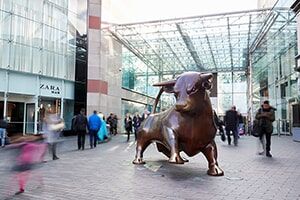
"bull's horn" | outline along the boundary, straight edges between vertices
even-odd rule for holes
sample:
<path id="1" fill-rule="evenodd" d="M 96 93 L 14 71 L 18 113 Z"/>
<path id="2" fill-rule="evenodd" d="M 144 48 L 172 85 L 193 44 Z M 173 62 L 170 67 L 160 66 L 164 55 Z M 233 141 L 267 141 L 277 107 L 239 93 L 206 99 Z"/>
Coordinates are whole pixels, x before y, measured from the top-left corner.
<path id="1" fill-rule="evenodd" d="M 152 85 L 155 86 L 174 86 L 176 82 L 176 80 L 168 80 L 170 81 L 165 81 L 154 84 Z"/>

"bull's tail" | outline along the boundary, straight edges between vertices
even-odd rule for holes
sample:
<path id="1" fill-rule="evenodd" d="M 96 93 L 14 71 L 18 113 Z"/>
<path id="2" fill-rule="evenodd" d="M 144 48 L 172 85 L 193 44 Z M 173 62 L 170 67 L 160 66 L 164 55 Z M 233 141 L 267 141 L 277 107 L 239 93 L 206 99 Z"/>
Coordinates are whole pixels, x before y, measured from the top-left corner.
<path id="1" fill-rule="evenodd" d="M 155 100 L 151 114 L 154 114 L 156 112 L 156 108 L 159 101 L 160 97 L 164 90 L 164 89 L 162 86 Z"/>

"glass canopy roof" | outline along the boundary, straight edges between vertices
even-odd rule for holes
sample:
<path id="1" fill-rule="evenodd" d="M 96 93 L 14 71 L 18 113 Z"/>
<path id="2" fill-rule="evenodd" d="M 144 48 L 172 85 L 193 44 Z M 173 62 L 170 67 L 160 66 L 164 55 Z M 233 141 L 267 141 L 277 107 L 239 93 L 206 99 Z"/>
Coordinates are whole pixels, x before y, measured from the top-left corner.
<path id="1" fill-rule="evenodd" d="M 212 72 L 239 71 L 245 71 L 249 64 L 248 59 L 249 53 L 252 48 L 256 48 L 257 42 L 270 28 L 281 29 L 273 25 L 275 21 L 278 26 L 283 25 L 277 21 L 286 23 L 291 14 L 288 9 L 281 8 L 277 9 L 254 10 L 193 17 L 131 24 L 113 25 L 108 29 L 111 35 L 127 48 L 122 51 L 123 59 L 136 60 L 137 57 L 145 64 L 152 69 L 151 71 L 155 74 L 161 73 L 165 75 L 170 74 L 177 74 L 186 71 L 208 71 Z"/>

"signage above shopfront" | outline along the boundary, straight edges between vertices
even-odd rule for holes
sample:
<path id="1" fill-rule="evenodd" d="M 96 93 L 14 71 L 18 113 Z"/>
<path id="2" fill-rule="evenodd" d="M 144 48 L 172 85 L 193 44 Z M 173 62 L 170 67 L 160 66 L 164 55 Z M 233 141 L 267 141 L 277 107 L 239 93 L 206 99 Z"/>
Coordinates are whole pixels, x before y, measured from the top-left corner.
<path id="1" fill-rule="evenodd" d="M 41 96 L 45 96 L 57 98 L 60 98 L 63 93 L 62 88 L 62 84 L 61 80 L 52 79 L 44 77 L 40 79 L 39 86 L 40 94 Z"/>
<path id="2" fill-rule="evenodd" d="M 59 86 L 44 84 L 41 83 L 40 85 L 40 89 L 42 90 L 46 90 L 50 92 L 52 93 L 50 94 L 60 94 L 61 92 L 61 90 Z"/>

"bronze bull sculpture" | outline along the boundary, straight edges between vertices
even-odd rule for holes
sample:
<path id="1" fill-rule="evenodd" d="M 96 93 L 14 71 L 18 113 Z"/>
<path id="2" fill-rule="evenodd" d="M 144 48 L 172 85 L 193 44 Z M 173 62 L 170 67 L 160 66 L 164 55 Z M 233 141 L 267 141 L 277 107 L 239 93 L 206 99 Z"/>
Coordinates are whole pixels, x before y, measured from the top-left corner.
<path id="1" fill-rule="evenodd" d="M 213 112 L 209 96 L 207 92 L 212 86 L 212 74 L 208 73 L 186 72 L 179 76 L 176 80 L 167 81 L 153 85 L 162 87 L 155 103 L 153 110 L 155 111 L 158 99 L 163 91 L 169 93 L 174 93 L 176 100 L 176 104 L 167 110 L 163 112 L 155 114 L 153 113 L 144 121 L 138 131 L 137 138 L 136 155 L 133 164 L 144 164 L 143 157 L 143 153 L 150 143 L 156 142 L 158 150 L 168 157 L 170 163 L 182 164 L 187 161 L 180 156 L 181 151 L 185 152 L 188 156 L 193 156 L 201 152 L 203 153 L 208 161 L 208 175 L 217 176 L 221 176 L 225 174 L 218 165 L 217 158 L 217 148 L 214 139 L 217 130 L 213 119 Z"/>

